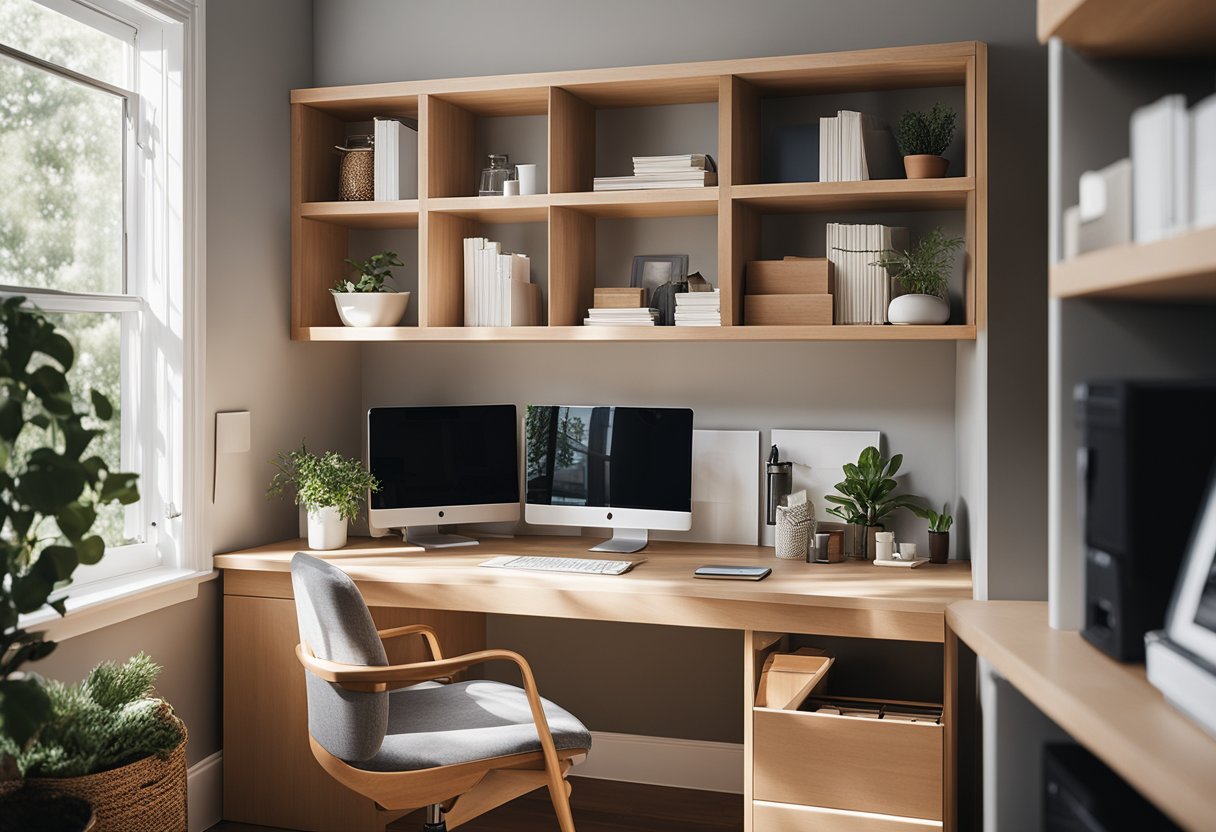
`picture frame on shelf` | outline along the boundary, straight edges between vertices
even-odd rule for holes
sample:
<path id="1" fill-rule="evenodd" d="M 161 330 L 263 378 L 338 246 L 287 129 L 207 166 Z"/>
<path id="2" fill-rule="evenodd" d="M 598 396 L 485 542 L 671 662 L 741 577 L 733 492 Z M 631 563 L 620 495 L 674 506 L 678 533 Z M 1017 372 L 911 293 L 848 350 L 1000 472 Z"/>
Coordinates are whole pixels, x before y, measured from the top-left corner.
<path id="1" fill-rule="evenodd" d="M 653 299 L 654 291 L 669 282 L 682 282 L 688 277 L 689 254 L 671 254 L 669 255 L 636 255 L 633 260 L 629 287 L 645 289 L 645 301 L 648 307 L 654 307 Z"/>

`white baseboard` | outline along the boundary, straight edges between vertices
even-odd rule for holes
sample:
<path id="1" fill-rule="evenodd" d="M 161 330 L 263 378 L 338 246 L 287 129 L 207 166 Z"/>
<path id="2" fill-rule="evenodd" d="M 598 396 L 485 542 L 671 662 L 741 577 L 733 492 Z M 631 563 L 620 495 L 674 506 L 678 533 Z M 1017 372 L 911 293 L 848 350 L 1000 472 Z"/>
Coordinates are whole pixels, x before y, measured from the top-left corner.
<path id="1" fill-rule="evenodd" d="M 586 760 L 571 771 L 573 775 L 600 779 L 741 794 L 743 790 L 744 746 L 738 744 L 665 738 L 593 731 L 592 749 Z"/>
<path id="2" fill-rule="evenodd" d="M 188 768 L 187 776 L 188 794 L 188 832 L 203 832 L 222 821 L 223 803 L 222 751 L 218 751 Z"/>

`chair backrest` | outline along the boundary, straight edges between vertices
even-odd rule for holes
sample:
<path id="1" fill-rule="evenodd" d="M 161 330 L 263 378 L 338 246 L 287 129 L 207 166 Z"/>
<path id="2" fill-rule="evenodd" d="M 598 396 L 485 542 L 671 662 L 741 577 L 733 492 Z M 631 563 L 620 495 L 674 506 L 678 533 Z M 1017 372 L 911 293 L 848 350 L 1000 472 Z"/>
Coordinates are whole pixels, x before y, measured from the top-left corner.
<path id="1" fill-rule="evenodd" d="M 340 569 L 316 557 L 297 552 L 290 563 L 301 640 L 318 658 L 348 664 L 366 666 L 386 666 L 388 659 L 367 606 L 352 579 Z M 389 703 L 387 693 L 351 691 L 306 672 L 309 732 L 321 746 L 338 758 L 349 761 L 363 761 L 374 756 L 380 748 L 387 728 Z"/>

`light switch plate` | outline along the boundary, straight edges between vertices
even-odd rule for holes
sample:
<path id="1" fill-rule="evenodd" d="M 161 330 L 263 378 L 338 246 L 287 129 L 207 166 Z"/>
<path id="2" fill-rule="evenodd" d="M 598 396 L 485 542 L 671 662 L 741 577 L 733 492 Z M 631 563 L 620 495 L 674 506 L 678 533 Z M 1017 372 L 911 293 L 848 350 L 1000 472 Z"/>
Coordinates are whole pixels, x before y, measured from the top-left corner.
<path id="1" fill-rule="evenodd" d="M 250 451 L 251 445 L 251 415 L 249 411 L 216 412 L 216 453 L 246 453 Z"/>

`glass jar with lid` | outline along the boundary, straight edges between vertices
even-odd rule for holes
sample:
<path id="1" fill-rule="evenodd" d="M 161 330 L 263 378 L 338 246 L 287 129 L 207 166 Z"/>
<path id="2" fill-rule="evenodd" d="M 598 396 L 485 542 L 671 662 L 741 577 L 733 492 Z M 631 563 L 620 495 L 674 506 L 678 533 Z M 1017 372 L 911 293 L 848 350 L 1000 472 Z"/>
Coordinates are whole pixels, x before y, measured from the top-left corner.
<path id="1" fill-rule="evenodd" d="M 507 154 L 488 154 L 488 167 L 482 169 L 478 196 L 486 196 L 503 195 L 505 182 L 512 178 L 509 163 L 509 158 Z"/>
<path id="2" fill-rule="evenodd" d="M 345 146 L 335 146 L 335 150 L 342 155 L 339 171 L 339 201 L 361 201 L 374 199 L 375 174 L 373 136 L 366 134 L 356 134 L 347 137 Z"/>

